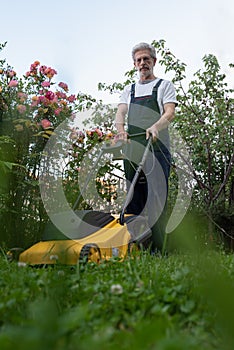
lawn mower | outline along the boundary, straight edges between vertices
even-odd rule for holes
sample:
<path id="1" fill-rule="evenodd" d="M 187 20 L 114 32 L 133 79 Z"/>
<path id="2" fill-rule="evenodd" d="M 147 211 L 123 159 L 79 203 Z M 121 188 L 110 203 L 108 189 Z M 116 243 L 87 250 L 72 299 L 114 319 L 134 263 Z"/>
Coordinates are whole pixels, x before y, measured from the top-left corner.
<path id="1" fill-rule="evenodd" d="M 7 255 L 9 260 L 16 260 L 20 263 L 25 263 L 31 266 L 39 265 L 44 266 L 57 264 L 68 265 L 75 265 L 79 263 L 95 262 L 96 263 L 116 257 L 123 259 L 135 250 L 148 249 L 151 241 L 151 231 L 148 225 L 145 217 L 128 214 L 124 214 L 131 199 L 137 179 L 141 171 L 144 164 L 151 145 L 151 137 L 149 139 L 143 153 L 142 159 L 139 164 L 123 205 L 120 214 L 115 214 L 94 210 L 75 210 L 80 200 L 80 194 L 73 207 L 74 212 L 80 220 L 78 225 L 74 228 L 74 221 L 69 223 L 67 228 L 69 233 L 72 226 L 74 234 L 72 238 L 63 233 L 50 221 L 46 227 L 41 240 L 24 251 L 18 248 L 10 249 Z M 102 147 L 99 155 L 94 165 L 94 169 L 101 158 L 105 153 L 120 154 L 122 158 L 126 157 L 123 151 L 125 145 L 122 141 L 118 141 L 113 144 L 105 143 Z M 58 213 L 57 215 L 61 221 L 66 213 Z M 89 176 L 84 186 L 85 188 L 89 181 Z"/>

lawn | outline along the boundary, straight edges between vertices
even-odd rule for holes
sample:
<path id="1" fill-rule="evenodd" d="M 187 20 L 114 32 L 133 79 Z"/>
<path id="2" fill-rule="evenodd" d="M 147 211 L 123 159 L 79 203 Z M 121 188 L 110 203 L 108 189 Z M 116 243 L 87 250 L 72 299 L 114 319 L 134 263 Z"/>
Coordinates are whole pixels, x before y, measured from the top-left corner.
<path id="1" fill-rule="evenodd" d="M 1 293 L 0 306 L 0 350 L 35 350 L 104 349 L 111 350 L 117 349 L 198 350 L 209 349 L 230 350 L 234 348 L 233 320 L 234 316 L 234 255 L 208 248 L 202 252 L 172 253 L 166 257 L 152 256 L 146 251 L 120 261 L 116 258 L 98 265 L 93 263 L 71 267 L 60 266 L 36 268 L 7 262 L 3 253 L 0 258 L 0 289 Z"/>

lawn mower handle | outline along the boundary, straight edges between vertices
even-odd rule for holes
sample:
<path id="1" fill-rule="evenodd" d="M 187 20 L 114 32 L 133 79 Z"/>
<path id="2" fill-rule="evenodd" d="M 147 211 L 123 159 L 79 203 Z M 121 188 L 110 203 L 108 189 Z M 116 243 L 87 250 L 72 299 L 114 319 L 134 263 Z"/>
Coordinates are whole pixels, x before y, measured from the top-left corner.
<path id="1" fill-rule="evenodd" d="M 143 154 L 141 162 L 139 164 L 132 181 L 126 197 L 125 202 L 121 211 L 119 219 L 119 223 L 122 225 L 124 225 L 125 219 L 124 220 L 125 211 L 131 200 L 134 190 L 134 189 L 140 173 L 143 167 L 145 162 L 148 155 L 149 150 L 152 144 L 152 136 L 149 137 L 149 138 Z M 141 133 L 144 134 L 146 133 Z"/>

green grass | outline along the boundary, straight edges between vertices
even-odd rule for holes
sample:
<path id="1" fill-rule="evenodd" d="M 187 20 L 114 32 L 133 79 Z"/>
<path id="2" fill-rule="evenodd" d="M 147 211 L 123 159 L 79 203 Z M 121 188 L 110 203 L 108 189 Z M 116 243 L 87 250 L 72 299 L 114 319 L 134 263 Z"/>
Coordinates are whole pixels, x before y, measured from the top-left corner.
<path id="1" fill-rule="evenodd" d="M 144 253 L 121 262 L 116 259 L 98 265 L 90 263 L 86 266 L 79 266 L 72 268 L 57 265 L 53 268 L 42 268 L 22 267 L 14 263 L 8 263 L 4 256 L 0 256 L 0 289 L 1 293 L 0 304 L 0 350 L 53 349 L 63 350 L 85 349 L 137 349 L 177 350 L 234 349 L 234 338 L 232 328 L 232 323 L 234 312 L 234 255 L 208 250 L 200 253 L 172 254 L 165 258 L 154 256 Z"/>

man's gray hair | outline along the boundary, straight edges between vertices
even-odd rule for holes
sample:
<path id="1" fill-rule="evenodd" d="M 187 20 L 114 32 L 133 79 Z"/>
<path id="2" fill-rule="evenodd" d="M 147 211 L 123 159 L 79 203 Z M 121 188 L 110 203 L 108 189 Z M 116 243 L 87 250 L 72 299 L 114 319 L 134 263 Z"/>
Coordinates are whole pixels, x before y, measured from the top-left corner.
<path id="1" fill-rule="evenodd" d="M 141 42 L 143 43 L 140 43 L 134 46 L 132 50 L 132 57 L 134 61 L 135 57 L 135 53 L 138 51 L 143 50 L 149 50 L 150 52 L 150 54 L 152 58 L 156 58 L 156 52 L 155 48 L 151 45 L 147 43 Z"/>

